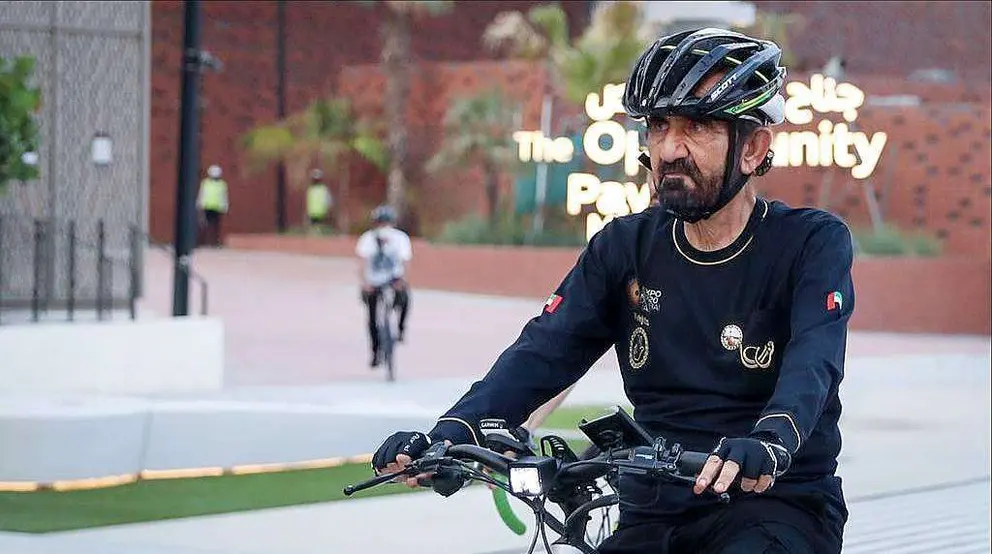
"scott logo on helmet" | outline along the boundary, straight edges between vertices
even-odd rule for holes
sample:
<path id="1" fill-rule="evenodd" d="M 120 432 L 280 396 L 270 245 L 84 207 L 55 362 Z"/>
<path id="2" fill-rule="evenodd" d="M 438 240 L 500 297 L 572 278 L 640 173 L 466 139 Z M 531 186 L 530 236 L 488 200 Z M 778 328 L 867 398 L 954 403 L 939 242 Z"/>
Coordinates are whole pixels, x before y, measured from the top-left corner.
<path id="1" fill-rule="evenodd" d="M 736 80 L 738 76 L 737 74 L 732 74 L 725 82 L 716 87 L 716 88 L 710 96 L 711 101 L 716 99 L 726 91 Z"/>

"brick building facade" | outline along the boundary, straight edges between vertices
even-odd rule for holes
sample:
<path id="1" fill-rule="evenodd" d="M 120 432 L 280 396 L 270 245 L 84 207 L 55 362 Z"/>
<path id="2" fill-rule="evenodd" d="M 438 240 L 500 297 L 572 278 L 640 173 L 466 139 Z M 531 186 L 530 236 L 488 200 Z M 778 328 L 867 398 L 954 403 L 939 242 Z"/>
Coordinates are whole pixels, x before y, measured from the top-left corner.
<path id="1" fill-rule="evenodd" d="M 790 36 L 789 46 L 797 53 L 798 67 L 790 71 L 790 80 L 804 81 L 834 54 L 847 57 L 847 78 L 876 100 L 859 109 L 858 124 L 866 131 L 884 131 L 890 136 L 871 180 L 884 216 L 904 229 L 924 228 L 945 240 L 947 253 L 990 256 L 989 221 L 992 197 L 988 17 L 988 3 L 952 3 L 947 9 L 914 2 L 856 2 L 839 9 L 827 2 L 757 2 L 759 9 L 798 11 L 818 29 L 816 35 L 801 27 Z M 483 207 L 482 187 L 464 184 L 482 182 L 471 171 L 445 179 L 427 178 L 418 168 L 440 141 L 440 121 L 452 97 L 498 84 L 522 101 L 523 128 L 537 129 L 544 72 L 524 62 L 495 62 L 477 39 L 495 13 L 513 7 L 525 10 L 532 2 L 456 4 L 455 13 L 419 23 L 413 44 L 418 63 L 408 108 L 411 128 L 411 192 L 425 230 L 436 230 L 440 222 Z M 275 171 L 247 178 L 239 175 L 238 135 L 275 117 L 275 2 L 206 2 L 204 46 L 225 61 L 225 73 L 204 76 L 203 164 L 220 162 L 227 170 L 232 186 L 231 232 L 269 232 L 275 229 Z M 363 114 L 381 111 L 382 77 L 377 67 L 378 47 L 374 11 L 349 3 L 291 3 L 287 11 L 288 111 L 300 109 L 313 99 L 334 92 L 349 97 Z M 158 69 L 153 76 L 151 224 L 154 236 L 167 239 L 171 234 L 179 108 L 179 43 L 181 39 L 181 2 L 156 2 L 153 12 L 153 64 Z M 797 205 L 821 205 L 829 182 L 829 207 L 859 226 L 869 222 L 862 182 L 840 167 L 780 167 L 755 182 L 763 194 Z M 358 216 L 383 196 L 385 177 L 360 162 L 351 163 L 348 208 Z M 949 83 L 924 82 L 910 75 L 918 70 L 951 69 L 956 80 Z M 588 19 L 587 2 L 565 2 L 575 34 Z M 300 221 L 302 194 L 293 191 L 289 198 L 291 222 Z M 908 106 L 885 105 L 885 99 L 916 97 Z"/>
<path id="2" fill-rule="evenodd" d="M 959 80 L 984 83 L 987 88 L 992 76 L 992 54 L 990 48 L 989 28 L 992 21 L 992 3 L 965 1 L 938 2 L 894 1 L 753 1 L 758 10 L 799 15 L 802 20 L 790 28 L 788 44 L 799 65 L 806 69 L 822 67 L 832 55 L 846 57 L 849 72 L 861 75 L 888 75 L 906 77 L 915 71 L 933 69 L 950 69 Z"/>
<path id="3" fill-rule="evenodd" d="M 250 176 L 242 174 L 242 156 L 238 147 L 239 137 L 255 126 L 277 120 L 277 1 L 214 1 L 202 3 L 202 47 L 223 61 L 223 72 L 205 74 L 202 79 L 201 168 L 216 162 L 223 167 L 230 186 L 231 208 L 225 232 L 270 232 L 276 229 L 276 169 Z M 287 114 L 306 107 L 313 100 L 336 92 L 341 69 L 347 65 L 376 63 L 379 59 L 382 6 L 368 7 L 358 2 L 320 2 L 285 2 L 286 86 Z M 150 216 L 150 233 L 158 240 L 171 241 L 177 176 L 181 78 L 180 67 L 183 27 L 183 1 L 155 0 L 152 4 L 152 88 Z M 417 67 L 426 62 L 492 59 L 480 40 L 483 31 L 498 12 L 515 9 L 526 10 L 540 2 L 527 1 L 457 2 L 451 13 L 415 23 L 412 48 Z M 578 33 L 588 23 L 590 3 L 583 0 L 563 3 L 573 33 Z M 303 215 L 303 192 L 290 188 L 287 202 L 290 225 L 299 223 Z"/>

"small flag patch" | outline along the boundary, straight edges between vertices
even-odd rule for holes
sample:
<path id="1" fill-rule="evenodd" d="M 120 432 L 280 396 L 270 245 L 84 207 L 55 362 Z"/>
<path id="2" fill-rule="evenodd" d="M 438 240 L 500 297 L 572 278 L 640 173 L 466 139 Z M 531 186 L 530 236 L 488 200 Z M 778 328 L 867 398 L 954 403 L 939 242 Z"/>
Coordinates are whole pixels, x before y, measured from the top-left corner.
<path id="1" fill-rule="evenodd" d="M 550 313 L 554 313 L 563 300 L 563 297 L 556 294 L 551 294 L 548 298 L 545 304 L 545 312 Z"/>
<path id="2" fill-rule="evenodd" d="M 838 310 L 842 309 L 843 299 L 841 293 L 837 291 L 835 291 L 828 294 L 826 300 L 826 307 L 827 311 L 832 311 L 836 309 Z"/>

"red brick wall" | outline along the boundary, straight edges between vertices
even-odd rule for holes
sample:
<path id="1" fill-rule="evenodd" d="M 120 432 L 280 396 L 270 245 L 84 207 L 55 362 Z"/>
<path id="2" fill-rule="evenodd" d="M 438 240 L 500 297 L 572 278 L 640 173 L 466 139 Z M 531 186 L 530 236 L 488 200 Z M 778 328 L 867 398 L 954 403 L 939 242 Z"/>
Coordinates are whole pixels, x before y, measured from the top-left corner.
<path id="1" fill-rule="evenodd" d="M 851 324 L 853 329 L 915 333 L 992 334 L 992 283 L 989 278 L 991 266 L 988 258 L 945 257 L 934 259 L 910 258 L 864 258 L 856 260 L 852 271 L 855 287 L 857 305 Z"/>
<path id="2" fill-rule="evenodd" d="M 891 78 L 850 75 L 846 80 L 862 88 L 868 96 L 899 94 L 918 95 L 923 103 L 918 107 L 864 107 L 859 109 L 857 123 L 865 133 L 887 132 L 888 139 L 877 167 L 869 180 L 878 194 L 880 207 L 886 220 L 908 230 L 923 229 L 942 238 L 947 254 L 992 256 L 990 213 L 992 209 L 992 112 L 988 87 L 922 85 Z M 818 205 L 822 188 L 832 172 L 831 202 L 827 208 L 846 218 L 855 226 L 869 225 L 870 219 L 861 181 L 852 178 L 849 170 L 834 166 L 829 168 L 774 168 L 765 176 L 752 180 L 762 193 L 795 205 Z M 789 79 L 808 82 L 808 74 L 796 74 Z M 797 130 L 795 126 L 783 125 L 781 131 Z M 833 114 L 832 121 L 840 122 L 839 114 Z M 822 118 L 817 113 L 814 124 Z"/>
<path id="3" fill-rule="evenodd" d="M 271 228 L 275 222 L 275 171 L 271 170 L 249 178 L 240 171 L 241 157 L 237 147 L 238 137 L 258 123 L 273 121 L 276 115 L 275 2 L 202 2 L 202 46 L 223 61 L 224 67 L 221 73 L 205 73 L 202 77 L 200 152 L 201 172 L 210 164 L 220 164 L 230 187 L 231 215 L 224 223 L 226 232 L 244 232 Z M 150 215 L 150 232 L 155 239 L 172 242 L 177 176 L 181 80 L 180 67 L 183 26 L 183 2 L 153 2 L 152 21 L 152 89 Z"/>
<path id="4" fill-rule="evenodd" d="M 790 33 L 789 46 L 805 69 L 820 68 L 833 54 L 847 57 L 848 70 L 855 73 L 906 76 L 918 69 L 946 68 L 953 70 L 959 77 L 981 81 L 987 87 L 992 77 L 992 58 L 989 33 L 992 4 L 986 1 L 901 2 L 891 1 L 753 1 L 759 10 L 802 14 L 806 20 L 806 26 L 795 26 Z"/>
<path id="5" fill-rule="evenodd" d="M 224 61 L 223 73 L 203 75 L 203 112 L 201 120 L 201 168 L 215 162 L 223 167 L 230 186 L 231 213 L 225 224 L 227 232 L 265 232 L 276 229 L 275 169 L 251 177 L 242 172 L 243 160 L 237 146 L 238 137 L 256 125 L 270 123 L 276 119 L 276 73 L 277 13 L 275 1 L 213 1 L 203 3 L 202 46 Z M 313 2 L 287 1 L 286 6 L 287 112 L 303 108 L 316 98 L 335 92 L 340 69 L 346 64 L 374 63 L 378 60 L 380 40 L 378 25 L 385 7 L 367 8 L 357 2 Z M 183 6 L 181 1 L 154 0 L 152 7 L 152 85 L 150 231 L 157 240 L 172 241 L 173 228 L 181 79 L 180 70 Z M 531 1 L 457 2 L 452 13 L 416 23 L 412 46 L 413 57 L 418 63 L 425 61 L 492 59 L 479 39 L 485 27 L 501 11 L 512 9 L 526 10 L 540 2 Z M 582 31 L 588 20 L 588 2 L 563 2 L 574 35 Z M 294 191 L 289 195 L 287 212 L 292 223 L 298 223 L 302 215 L 302 192 Z"/>
<path id="6" fill-rule="evenodd" d="M 944 239 L 948 253 L 989 257 L 992 250 L 989 217 L 992 207 L 990 82 L 992 78 L 992 37 L 988 31 L 992 17 L 992 4 L 985 2 L 804 1 L 754 1 L 759 10 L 803 15 L 805 22 L 790 28 L 788 48 L 798 59 L 797 67 L 790 68 L 790 79 L 806 78 L 799 72 L 820 69 L 833 55 L 841 55 L 847 62 L 848 80 L 876 95 L 917 94 L 927 103 L 919 109 L 864 108 L 858 120 L 865 129 L 885 130 L 891 136 L 873 180 L 886 216 L 904 228 L 925 227 Z M 776 170 L 758 181 L 763 190 L 797 204 L 812 204 L 817 197 L 824 170 Z M 831 207 L 857 224 L 867 223 L 867 211 L 860 189 L 848 179 Z M 950 69 L 958 79 L 954 85 L 908 82 L 906 78 L 915 70 Z"/>

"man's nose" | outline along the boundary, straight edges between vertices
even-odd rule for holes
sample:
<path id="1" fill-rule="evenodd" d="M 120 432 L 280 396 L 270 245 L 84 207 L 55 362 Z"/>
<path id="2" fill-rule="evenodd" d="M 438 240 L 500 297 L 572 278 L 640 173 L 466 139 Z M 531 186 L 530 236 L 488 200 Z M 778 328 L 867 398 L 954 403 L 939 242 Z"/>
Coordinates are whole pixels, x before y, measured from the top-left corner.
<path id="1" fill-rule="evenodd" d="M 689 153 L 682 134 L 676 130 L 671 130 L 662 137 L 658 144 L 660 158 L 662 163 L 670 163 L 680 159 L 688 157 Z"/>

